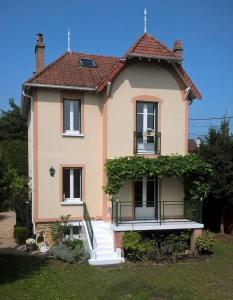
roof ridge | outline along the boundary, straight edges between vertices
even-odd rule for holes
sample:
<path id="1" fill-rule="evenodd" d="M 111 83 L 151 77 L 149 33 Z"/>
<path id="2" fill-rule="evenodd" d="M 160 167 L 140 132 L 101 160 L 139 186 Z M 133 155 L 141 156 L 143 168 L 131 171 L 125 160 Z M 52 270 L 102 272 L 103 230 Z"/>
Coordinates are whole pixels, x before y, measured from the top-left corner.
<path id="1" fill-rule="evenodd" d="M 82 52 L 76 52 L 72 51 L 71 53 L 79 55 L 83 55 L 96 56 L 100 57 L 115 58 L 120 59 L 120 56 L 107 55 L 99 54 L 86 53 Z"/>
<path id="2" fill-rule="evenodd" d="M 55 64 L 63 58 L 70 52 L 67 51 L 64 53 L 52 62 L 46 66 L 39 72 L 34 75 L 24 82 L 26 83 L 31 81 L 35 79 L 46 71 Z"/>

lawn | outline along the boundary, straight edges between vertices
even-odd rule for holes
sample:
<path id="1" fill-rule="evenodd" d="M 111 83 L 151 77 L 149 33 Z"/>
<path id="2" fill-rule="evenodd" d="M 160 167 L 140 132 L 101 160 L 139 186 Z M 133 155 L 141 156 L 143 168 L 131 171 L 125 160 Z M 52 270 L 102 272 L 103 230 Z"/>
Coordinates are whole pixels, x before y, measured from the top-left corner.
<path id="1" fill-rule="evenodd" d="M 87 300 L 91 299 L 189 299 L 219 299 L 224 300 L 233 299 L 233 241 L 218 240 L 214 248 L 215 254 L 210 259 L 181 263 L 175 265 L 133 264 L 127 263 L 114 267 L 105 267 L 99 268 L 90 266 L 85 264 L 81 265 L 69 265 L 64 263 L 52 261 L 46 261 L 39 257 L 4 255 L 0 255 L 0 299 L 8 300 L 21 299 L 41 299 L 45 300 L 50 299 L 62 299 L 66 300 L 71 299 L 83 299 Z"/>

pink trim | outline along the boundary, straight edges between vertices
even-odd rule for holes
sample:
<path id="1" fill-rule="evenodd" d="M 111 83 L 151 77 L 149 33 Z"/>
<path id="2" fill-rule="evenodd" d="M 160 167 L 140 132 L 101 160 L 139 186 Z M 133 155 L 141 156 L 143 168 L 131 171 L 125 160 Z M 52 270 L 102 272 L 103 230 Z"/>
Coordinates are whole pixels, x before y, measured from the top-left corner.
<path id="1" fill-rule="evenodd" d="M 33 121 L 34 141 L 34 147 L 33 151 L 34 157 L 33 155 L 34 164 L 33 169 L 34 167 L 34 175 L 33 173 L 34 179 L 34 217 L 33 215 L 34 222 L 37 218 L 38 220 L 38 184 L 38 105 L 37 90 L 35 90 L 34 93 L 33 97 L 34 101 L 33 110 L 34 110 L 33 115 Z"/>
<path id="2" fill-rule="evenodd" d="M 149 102 L 158 103 L 158 132 L 161 132 L 161 106 L 163 103 L 163 99 L 160 98 L 156 96 L 148 95 L 140 95 L 132 98 L 133 106 L 133 131 L 137 130 L 136 129 L 136 102 Z M 158 157 L 158 155 L 156 154 L 145 154 L 147 155 L 141 154 L 134 154 L 138 156 L 153 157 Z"/>
<path id="3" fill-rule="evenodd" d="M 86 202 L 86 165 L 84 164 L 60 164 L 60 197 L 60 202 L 64 201 L 63 200 L 63 168 L 81 168 L 82 170 L 82 201 L 85 202 Z"/>
<path id="4" fill-rule="evenodd" d="M 47 223 L 51 222 L 54 222 L 62 220 L 59 218 L 39 218 L 35 220 L 36 223 L 49 222 Z M 70 221 L 72 222 L 75 221 L 73 222 L 78 221 L 82 221 L 83 218 L 79 217 L 71 217 L 72 218 L 69 218 L 68 222 Z"/>
<path id="5" fill-rule="evenodd" d="M 107 121 L 108 123 L 107 105 L 108 96 L 104 96 L 103 101 L 103 184 L 104 186 L 107 182 L 107 177 L 106 177 L 104 165 L 107 159 L 107 142 L 108 126 Z M 108 203 L 107 195 L 103 190 L 103 220 L 107 221 L 109 219 L 107 211 Z"/>
<path id="6" fill-rule="evenodd" d="M 85 109 L 84 94 L 80 92 L 62 92 L 61 95 L 61 133 L 64 133 L 64 100 L 80 100 L 81 102 L 81 134 L 85 134 Z"/>

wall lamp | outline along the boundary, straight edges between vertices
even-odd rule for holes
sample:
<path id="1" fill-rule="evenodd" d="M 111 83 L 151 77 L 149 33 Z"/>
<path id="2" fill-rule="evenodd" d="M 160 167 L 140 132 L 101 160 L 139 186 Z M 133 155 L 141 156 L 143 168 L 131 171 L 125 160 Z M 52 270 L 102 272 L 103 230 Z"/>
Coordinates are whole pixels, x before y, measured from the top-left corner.
<path id="1" fill-rule="evenodd" d="M 49 170 L 50 174 L 50 176 L 54 177 L 55 173 L 55 170 L 53 166 L 51 166 Z"/>

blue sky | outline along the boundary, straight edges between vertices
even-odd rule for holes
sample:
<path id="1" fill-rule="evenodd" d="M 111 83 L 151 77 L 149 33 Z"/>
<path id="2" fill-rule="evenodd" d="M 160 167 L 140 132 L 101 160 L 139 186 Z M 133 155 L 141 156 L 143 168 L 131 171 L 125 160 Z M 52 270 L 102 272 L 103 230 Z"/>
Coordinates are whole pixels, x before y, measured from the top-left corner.
<path id="1" fill-rule="evenodd" d="M 190 110 L 190 118 L 201 118 L 217 116 L 221 116 L 227 112 L 228 116 L 233 116 L 233 6 L 233 0 L 175 0 L 143 0 L 139 1 L 127 0 L 87 0 L 83 1 L 75 0 L 58 1 L 52 0 L 42 0 L 38 1 L 30 0 L 0 1 L 0 35 L 1 39 L 0 56 L 0 108 L 8 109 L 8 98 L 13 97 L 19 103 L 22 82 L 30 77 L 35 67 L 34 47 L 35 43 L 35 34 L 39 32 L 44 33 L 46 46 L 45 60 L 47 64 L 67 50 L 67 29 L 71 29 L 71 49 L 76 51 L 99 54 L 122 55 L 143 31 L 143 12 L 145 6 L 148 10 L 148 32 L 171 48 L 175 39 L 181 39 L 184 47 L 184 67 L 191 77 L 203 95 L 203 101 L 195 101 Z M 201 121 L 199 122 L 190 122 L 190 133 L 197 134 L 204 134 L 210 121 Z M 214 126 L 219 121 L 211 121 Z"/>

